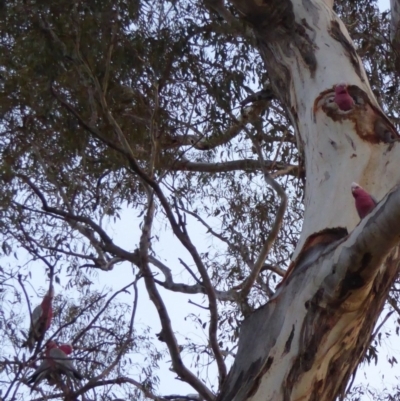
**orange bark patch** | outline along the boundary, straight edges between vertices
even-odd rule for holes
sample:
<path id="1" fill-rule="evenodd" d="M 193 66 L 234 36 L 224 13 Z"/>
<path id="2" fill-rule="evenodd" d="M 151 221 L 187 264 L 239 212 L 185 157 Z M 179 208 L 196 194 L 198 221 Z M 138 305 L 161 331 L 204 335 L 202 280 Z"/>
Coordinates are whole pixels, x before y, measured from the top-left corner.
<path id="1" fill-rule="evenodd" d="M 363 140 L 372 144 L 385 143 L 392 143 L 400 140 L 400 136 L 393 125 L 381 110 L 371 103 L 366 93 L 356 85 L 349 85 L 348 92 L 354 100 L 354 105 L 352 109 L 348 111 L 341 111 L 334 101 L 334 88 L 323 91 L 315 100 L 313 110 L 315 120 L 316 112 L 320 109 L 335 122 L 350 121 L 353 123 L 355 133 Z"/>
<path id="2" fill-rule="evenodd" d="M 277 286 L 278 289 L 287 279 L 291 275 L 295 269 L 310 260 L 310 256 L 314 253 L 316 258 L 324 251 L 327 245 L 338 240 L 343 238 L 348 235 L 347 229 L 340 227 L 336 227 L 334 228 L 328 228 L 320 231 L 309 236 L 305 242 L 302 249 L 296 259 L 291 263 L 282 280 Z M 312 258 L 312 262 L 316 259 Z"/>

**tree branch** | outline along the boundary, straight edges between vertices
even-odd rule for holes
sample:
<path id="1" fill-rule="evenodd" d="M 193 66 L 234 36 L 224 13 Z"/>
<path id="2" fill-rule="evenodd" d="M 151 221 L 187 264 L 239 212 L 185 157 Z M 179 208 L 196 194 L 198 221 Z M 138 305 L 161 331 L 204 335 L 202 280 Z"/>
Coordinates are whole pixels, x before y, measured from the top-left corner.
<path id="1" fill-rule="evenodd" d="M 264 177 L 267 184 L 271 186 L 281 199 L 274 223 L 268 236 L 262 248 L 256 261 L 255 262 L 249 275 L 243 283 L 238 287 L 242 289 L 239 294 L 241 299 L 245 299 L 250 291 L 260 272 L 264 264 L 266 258 L 279 232 L 283 219 L 287 204 L 287 197 L 285 192 L 281 186 L 269 175 L 264 166 L 262 152 L 258 142 L 250 136 L 259 156 L 260 163 L 262 164 Z"/>
<path id="2" fill-rule="evenodd" d="M 79 120 L 95 137 L 105 143 L 125 156 L 132 170 L 144 184 L 150 186 L 159 199 L 169 221 L 172 229 L 174 233 L 191 255 L 198 269 L 203 281 L 204 286 L 206 290 L 210 305 L 210 311 L 211 319 L 209 329 L 210 341 L 218 367 L 220 375 L 220 382 L 222 383 L 226 375 L 226 367 L 217 342 L 216 336 L 218 315 L 215 291 L 201 258 L 184 229 L 178 224 L 169 204 L 159 185 L 138 165 L 131 148 L 124 135 L 120 127 L 111 114 L 109 110 L 97 79 L 92 73 L 90 69 L 80 56 L 82 63 L 86 71 L 92 79 L 95 85 L 98 96 L 104 112 L 118 139 L 122 146 L 120 146 L 104 138 L 92 127 L 85 123 L 76 111 L 67 103 L 61 99 L 59 95 L 55 94 L 62 102 Z M 202 388 L 201 390 L 208 399 L 212 398 L 211 394 Z M 193 376 L 192 380 L 195 384 L 198 380 Z M 188 377 L 193 374 L 189 371 Z M 199 381 L 196 385 L 200 385 Z"/>
<path id="3" fill-rule="evenodd" d="M 282 277 L 284 277 L 286 270 L 279 267 L 280 266 L 268 264 L 264 264 L 261 269 L 260 272 L 267 270 L 271 270 L 270 271 L 275 273 Z"/>
<path id="4" fill-rule="evenodd" d="M 149 255 L 149 262 L 158 268 L 164 274 L 165 280 L 164 282 L 154 279 L 155 282 L 165 288 L 174 292 L 179 292 L 189 294 L 207 294 L 207 293 L 203 285 L 199 283 L 194 285 L 189 285 L 181 283 L 174 283 L 172 276 L 171 269 L 164 264 L 160 261 L 153 257 L 154 256 Z M 215 293 L 218 300 L 225 301 L 229 301 L 234 302 L 235 298 L 232 291 L 221 291 L 215 290 Z"/>
<path id="5" fill-rule="evenodd" d="M 215 163 L 208 163 L 192 162 L 186 159 L 181 160 L 175 160 L 168 169 L 175 171 L 182 171 L 205 172 L 209 173 L 226 172 L 240 170 L 250 171 L 259 170 L 264 168 L 269 169 L 273 167 L 279 172 L 297 177 L 299 173 L 299 170 L 298 166 L 281 163 L 274 163 L 270 161 L 265 161 L 261 164 L 259 160 L 247 159 L 230 161 Z"/>
<path id="6" fill-rule="evenodd" d="M 183 146 L 190 146 L 198 150 L 210 150 L 227 143 L 240 134 L 246 124 L 251 123 L 260 118 L 260 114 L 266 110 L 269 105 L 269 101 L 264 100 L 255 103 L 250 106 L 243 109 L 241 114 L 238 118 L 234 118 L 234 122 L 225 132 L 206 138 L 204 134 L 194 135 L 185 135 L 173 137 L 163 140 L 162 147 L 166 149 L 171 148 L 175 148 Z"/>
<path id="7" fill-rule="evenodd" d="M 171 322 L 166 308 L 162 298 L 159 293 L 155 284 L 152 273 L 149 267 L 149 259 L 148 250 L 151 231 L 151 227 L 154 213 L 154 203 L 152 194 L 149 191 L 148 200 L 148 208 L 143 226 L 139 252 L 141 269 L 150 298 L 158 312 L 162 328 L 162 336 L 168 347 L 174 370 L 180 377 L 194 388 L 208 400 L 212 401 L 215 397 L 202 382 L 186 368 L 182 361 L 178 344 L 172 328 Z"/>

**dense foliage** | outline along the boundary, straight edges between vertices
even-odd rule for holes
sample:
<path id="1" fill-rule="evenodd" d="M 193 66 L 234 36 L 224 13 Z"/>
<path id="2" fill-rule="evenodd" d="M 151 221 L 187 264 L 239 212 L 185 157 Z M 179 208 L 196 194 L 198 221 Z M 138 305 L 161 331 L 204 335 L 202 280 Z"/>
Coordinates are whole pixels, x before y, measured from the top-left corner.
<path id="1" fill-rule="evenodd" d="M 30 390 L 25 381 L 40 361 L 40 347 L 31 355 L 22 347 L 29 324 L 28 302 L 37 305 L 51 283 L 55 286 L 55 317 L 46 337 L 74 343 L 74 362 L 86 379 L 71 394 L 43 383 L 31 395 L 52 398 L 109 400 L 117 396 L 132 400 L 158 396 L 159 363 L 170 360 L 177 375 L 204 396 L 206 384 L 217 394 L 218 380 L 207 375 L 217 373 L 223 378 L 243 317 L 268 300 L 289 263 L 301 229 L 303 188 L 306 177 L 290 121 L 269 87 L 268 75 L 257 52 L 257 44 L 243 21 L 230 26 L 206 3 L 191 1 L 16 1 L 0 3 L 0 134 L 1 165 L 0 225 L 2 262 L 0 269 L 0 331 L 3 342 L 0 351 L 0 396 L 5 400 L 22 400 Z M 399 84 L 388 33 L 389 15 L 380 13 L 375 3 L 368 0 L 338 2 L 337 10 L 346 23 L 364 61 L 373 88 L 386 113 L 398 124 Z M 161 288 L 182 294 L 182 302 L 187 302 L 187 294 L 204 294 L 203 309 L 193 305 L 193 335 L 178 341 L 179 327 L 163 301 L 169 294 Z M 162 332 L 135 321 L 140 292 L 147 292 L 160 317 Z M 289 201 L 278 236 L 273 235 L 280 197 L 262 178 L 266 171 L 286 192 Z M 242 291 L 262 247 L 275 239 L 261 270 L 248 291 Z M 130 245 L 124 249 L 114 227 L 132 211 L 137 219 L 125 222 Z M 172 246 L 179 241 L 188 252 L 183 255 L 178 251 L 169 266 L 161 249 Z M 367 360 L 373 360 L 379 348 L 376 340 L 368 351 Z M 390 305 L 398 310 L 398 292 L 394 287 Z M 124 278 L 115 286 L 109 276 Z M 181 356 L 186 367 L 177 370 Z M 262 95 L 247 97 L 263 89 Z M 210 338 L 202 342 L 201 332 Z M 352 395 L 356 400 L 362 389 Z"/>

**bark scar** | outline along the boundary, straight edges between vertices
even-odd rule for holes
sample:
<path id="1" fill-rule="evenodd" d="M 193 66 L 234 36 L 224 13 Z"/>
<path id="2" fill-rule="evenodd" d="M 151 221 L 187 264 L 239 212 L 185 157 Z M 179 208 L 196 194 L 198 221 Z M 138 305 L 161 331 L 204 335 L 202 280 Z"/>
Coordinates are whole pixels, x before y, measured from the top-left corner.
<path id="1" fill-rule="evenodd" d="M 354 99 L 354 105 L 352 109 L 348 111 L 341 111 L 334 100 L 334 95 L 335 85 L 331 88 L 323 91 L 316 99 L 313 106 L 314 122 L 316 119 L 316 114 L 320 108 L 330 118 L 335 122 L 350 121 L 353 123 L 355 133 L 364 141 L 373 144 L 385 143 L 390 144 L 400 141 L 400 136 L 392 123 L 389 119 L 369 98 L 368 94 L 356 85 L 349 85 L 348 88 L 349 95 Z M 353 149 L 355 150 L 354 144 L 352 144 Z"/>
<path id="2" fill-rule="evenodd" d="M 292 324 L 292 329 L 287 341 L 286 341 L 284 349 L 283 355 L 287 354 L 290 350 L 291 349 L 291 345 L 294 335 L 295 330 L 295 326 L 293 325 Z"/>

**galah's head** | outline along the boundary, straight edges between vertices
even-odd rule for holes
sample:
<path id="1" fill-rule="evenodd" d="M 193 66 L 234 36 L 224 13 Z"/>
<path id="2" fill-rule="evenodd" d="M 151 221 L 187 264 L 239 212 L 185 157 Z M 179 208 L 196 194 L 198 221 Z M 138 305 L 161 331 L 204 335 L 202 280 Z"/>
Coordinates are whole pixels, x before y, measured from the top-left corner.
<path id="1" fill-rule="evenodd" d="M 66 355 L 70 355 L 73 351 L 73 348 L 71 344 L 69 343 L 64 343 L 59 346 L 59 350 L 60 348 Z"/>
<path id="2" fill-rule="evenodd" d="M 46 349 L 49 350 L 53 349 L 58 347 L 55 341 L 50 340 L 50 342 L 49 340 L 46 344 Z"/>
<path id="3" fill-rule="evenodd" d="M 335 88 L 335 93 L 339 95 L 340 94 L 344 94 L 348 93 L 347 89 L 348 87 L 347 83 L 343 82 L 338 83 Z"/>
<path id="4" fill-rule="evenodd" d="M 351 189 L 352 193 L 353 193 L 359 189 L 363 189 L 362 188 L 360 185 L 355 182 L 354 181 L 351 185 Z"/>
<path id="5" fill-rule="evenodd" d="M 354 198 L 371 199 L 372 199 L 375 204 L 377 203 L 375 199 L 362 187 L 358 184 L 354 182 L 351 185 L 351 190 Z"/>

